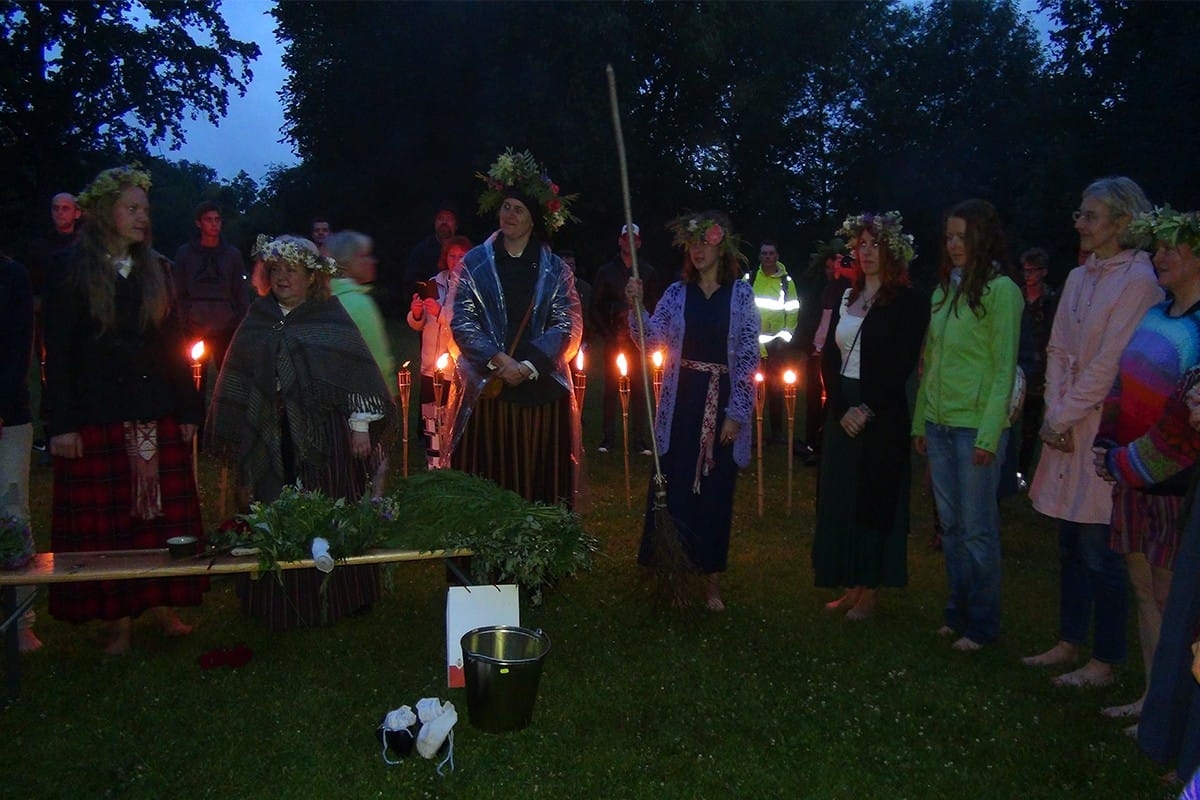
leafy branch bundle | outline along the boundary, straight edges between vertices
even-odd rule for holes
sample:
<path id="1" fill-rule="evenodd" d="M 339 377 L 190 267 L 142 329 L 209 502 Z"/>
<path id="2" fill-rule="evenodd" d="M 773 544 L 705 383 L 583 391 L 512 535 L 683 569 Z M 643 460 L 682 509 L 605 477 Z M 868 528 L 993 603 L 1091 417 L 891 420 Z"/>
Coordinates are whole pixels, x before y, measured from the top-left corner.
<path id="1" fill-rule="evenodd" d="M 249 513 L 239 517 L 240 525 L 214 532 L 210 543 L 219 548 L 237 545 L 258 548 L 263 571 L 277 570 L 279 562 L 309 558 L 313 537 L 324 537 L 330 542 L 330 553 L 337 561 L 380 547 L 425 551 L 467 549 L 473 551 L 472 572 L 477 581 L 516 582 L 529 590 L 532 603 L 539 603 L 543 587 L 591 566 L 591 557 L 598 549 L 598 542 L 583 531 L 579 516 L 560 506 L 533 504 L 487 480 L 450 469 L 420 473 L 400 481 L 386 498 L 349 503 L 297 486 L 288 486 L 273 503 L 254 503 Z"/>
<path id="2" fill-rule="evenodd" d="M 396 534 L 387 546 L 427 549 L 434 547 L 470 549 L 476 555 L 472 560 L 472 577 L 483 582 L 515 582 L 529 589 L 531 602 L 539 604 L 543 587 L 591 566 L 592 555 L 599 550 L 597 540 L 584 532 L 579 516 L 561 506 L 531 503 L 485 479 L 452 470 L 437 470 L 416 474 L 404 480 L 390 496 L 397 506 Z"/>

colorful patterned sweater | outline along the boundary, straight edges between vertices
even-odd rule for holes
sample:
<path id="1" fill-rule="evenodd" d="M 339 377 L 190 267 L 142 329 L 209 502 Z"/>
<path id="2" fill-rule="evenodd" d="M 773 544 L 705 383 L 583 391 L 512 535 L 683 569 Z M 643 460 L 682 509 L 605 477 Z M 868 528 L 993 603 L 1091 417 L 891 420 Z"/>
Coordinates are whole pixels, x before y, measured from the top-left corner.
<path id="1" fill-rule="evenodd" d="M 1168 316 L 1169 301 L 1150 307 L 1120 357 L 1118 375 L 1103 405 L 1096 446 L 1109 447 L 1106 459 L 1107 468 L 1120 484 L 1142 489 L 1160 483 L 1186 470 L 1200 456 L 1200 436 L 1188 423 L 1189 411 L 1184 400 L 1187 391 L 1200 375 L 1200 310 L 1194 307 L 1181 317 Z"/>

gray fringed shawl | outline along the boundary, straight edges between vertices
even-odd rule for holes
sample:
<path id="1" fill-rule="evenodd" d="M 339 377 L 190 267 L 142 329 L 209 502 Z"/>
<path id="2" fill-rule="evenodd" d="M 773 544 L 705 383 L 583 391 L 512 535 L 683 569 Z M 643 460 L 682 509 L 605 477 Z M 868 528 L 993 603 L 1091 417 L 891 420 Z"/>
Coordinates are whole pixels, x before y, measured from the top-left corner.
<path id="1" fill-rule="evenodd" d="M 396 410 L 376 363 L 349 315 L 337 300 L 306 301 L 284 316 L 275 299 L 270 296 L 256 300 L 234 335 L 215 386 L 205 428 L 205 447 L 235 468 L 241 484 L 255 489 L 283 485 L 283 471 L 277 391 L 285 409 L 297 465 L 327 465 L 332 451 L 331 436 L 348 435 L 347 430 L 333 430 L 329 421 L 335 417 L 347 419 L 356 412 L 379 418 L 369 426 L 373 445 L 383 440 L 386 447 L 394 437 Z"/>

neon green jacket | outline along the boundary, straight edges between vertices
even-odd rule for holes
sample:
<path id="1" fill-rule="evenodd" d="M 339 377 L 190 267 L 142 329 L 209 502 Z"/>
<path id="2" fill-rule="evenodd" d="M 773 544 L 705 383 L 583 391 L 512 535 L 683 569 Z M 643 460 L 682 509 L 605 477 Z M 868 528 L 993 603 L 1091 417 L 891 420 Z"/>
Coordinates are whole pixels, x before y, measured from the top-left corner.
<path id="1" fill-rule="evenodd" d="M 767 355 L 766 344 L 777 341 L 790 344 L 798 320 L 800 304 L 795 285 L 782 262 L 778 262 L 776 274 L 768 276 L 759 268 L 755 268 L 753 276 L 749 273 L 742 277 L 752 284 L 761 322 L 759 341 L 761 357 Z"/>

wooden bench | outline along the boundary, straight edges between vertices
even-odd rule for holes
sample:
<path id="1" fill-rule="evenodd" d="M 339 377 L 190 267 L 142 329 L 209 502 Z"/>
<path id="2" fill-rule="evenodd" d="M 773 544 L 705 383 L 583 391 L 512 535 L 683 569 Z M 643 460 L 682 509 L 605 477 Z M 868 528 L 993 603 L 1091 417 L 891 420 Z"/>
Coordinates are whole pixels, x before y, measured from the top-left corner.
<path id="1" fill-rule="evenodd" d="M 0 571 L 0 594 L 2 598 L 0 631 L 5 635 L 7 688 L 10 699 L 18 697 L 20 689 L 20 665 L 18 618 L 32 605 L 34 594 L 17 603 L 16 589 L 20 586 L 99 580 L 123 580 L 150 578 L 225 575 L 260 572 L 260 567 L 257 555 L 240 556 L 199 554 L 182 558 L 172 558 L 166 549 L 53 553 L 41 552 L 22 570 Z M 422 551 L 391 549 L 376 549 L 362 555 L 349 557 L 337 565 L 365 565 L 466 557 L 473 554 L 468 550 L 442 550 Z M 281 569 L 315 568 L 312 559 L 279 563 Z"/>

